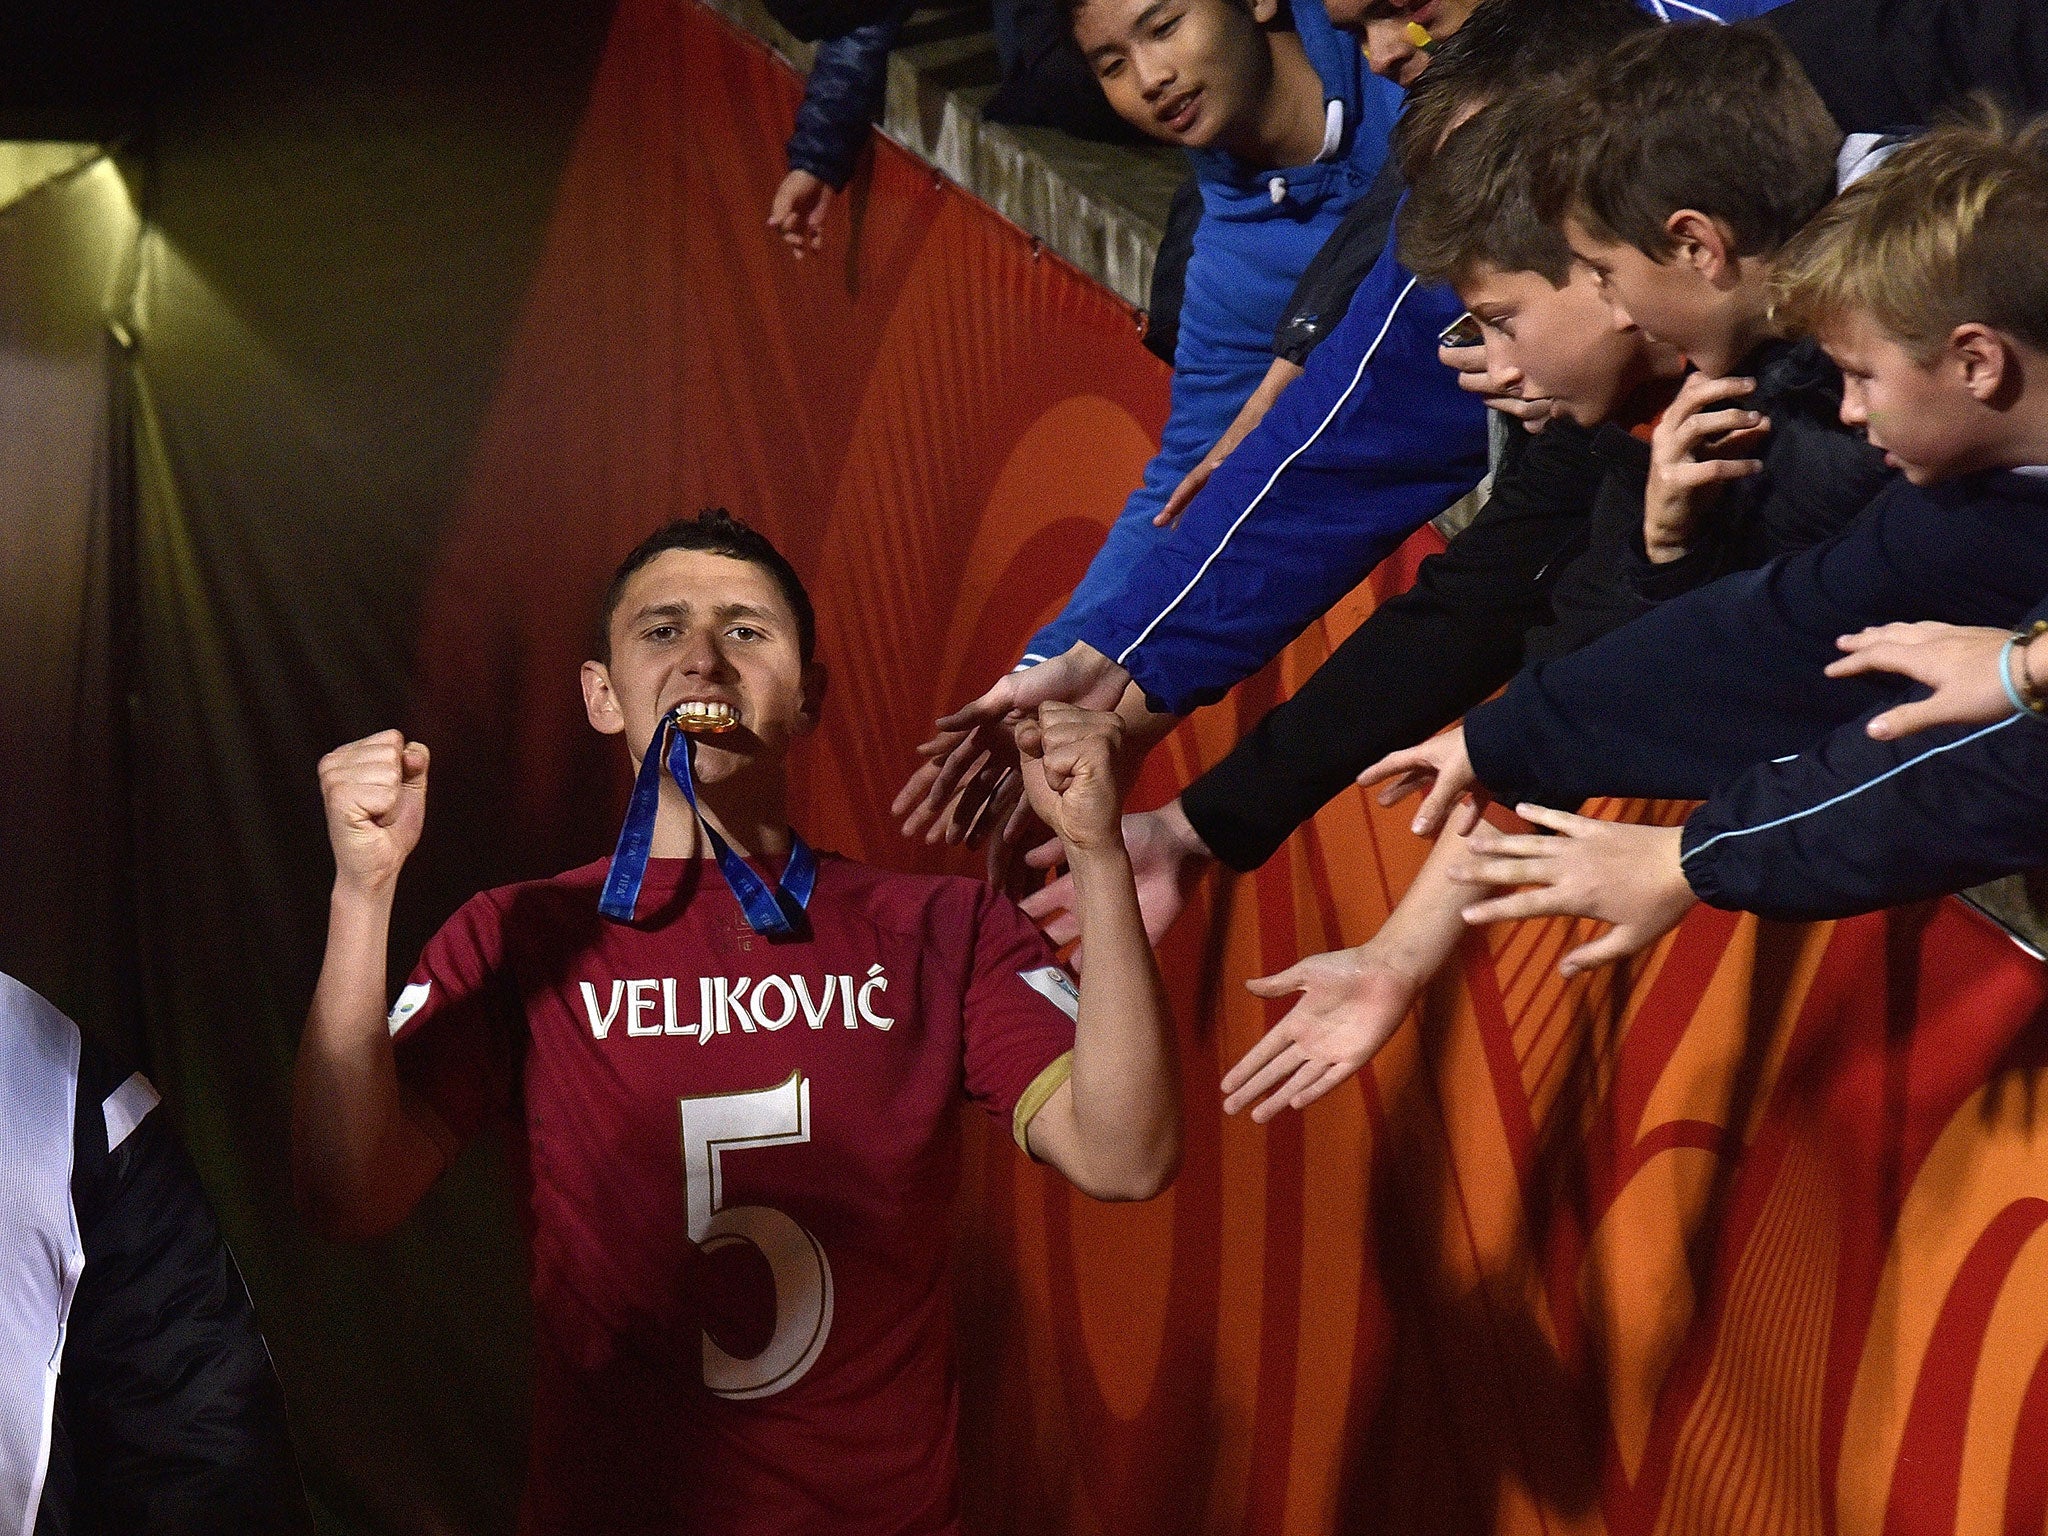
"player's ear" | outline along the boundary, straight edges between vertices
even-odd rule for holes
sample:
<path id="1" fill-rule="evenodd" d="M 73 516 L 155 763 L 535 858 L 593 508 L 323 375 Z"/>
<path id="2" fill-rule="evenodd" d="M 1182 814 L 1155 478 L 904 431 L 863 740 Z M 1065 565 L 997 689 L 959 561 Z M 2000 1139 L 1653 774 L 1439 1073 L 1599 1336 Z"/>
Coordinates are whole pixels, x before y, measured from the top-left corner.
<path id="1" fill-rule="evenodd" d="M 619 734 L 625 730 L 625 721 L 612 688 L 607 666 L 593 659 L 582 663 L 580 679 L 588 719 L 593 728 L 603 734 Z"/>
<path id="2" fill-rule="evenodd" d="M 825 664 L 814 660 L 804 666 L 800 730 L 805 733 L 815 729 L 820 718 L 829 678 Z"/>

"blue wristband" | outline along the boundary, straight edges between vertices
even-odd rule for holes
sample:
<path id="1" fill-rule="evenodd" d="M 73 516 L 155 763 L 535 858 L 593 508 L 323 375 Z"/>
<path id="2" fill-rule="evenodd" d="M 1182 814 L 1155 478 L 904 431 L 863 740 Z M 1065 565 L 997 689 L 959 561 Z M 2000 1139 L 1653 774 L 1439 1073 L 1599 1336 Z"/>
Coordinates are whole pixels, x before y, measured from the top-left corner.
<path id="1" fill-rule="evenodd" d="M 2029 714 L 2034 712 L 2020 693 L 2012 678 L 2011 662 L 2014 649 L 2022 635 L 2016 633 L 2006 639 L 1999 656 L 1999 673 L 2002 686 L 2016 713 Z"/>

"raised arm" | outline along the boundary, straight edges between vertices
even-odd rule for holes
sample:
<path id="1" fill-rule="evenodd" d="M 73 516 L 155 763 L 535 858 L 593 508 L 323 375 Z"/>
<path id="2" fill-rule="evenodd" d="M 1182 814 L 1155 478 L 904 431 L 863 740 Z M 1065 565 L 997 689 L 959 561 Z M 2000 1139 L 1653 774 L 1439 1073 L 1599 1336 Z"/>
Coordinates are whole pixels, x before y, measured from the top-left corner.
<path id="1" fill-rule="evenodd" d="M 1171 1017 L 1144 925 L 1120 826 L 1122 793 L 1117 767 L 1121 723 L 1115 714 L 1048 703 L 1018 728 L 1027 793 L 1037 814 L 1062 837 L 1074 886 L 1074 907 L 1090 960 L 1080 987 L 1072 1074 L 1031 1121 L 1027 1134 L 1031 1153 L 1059 1169 L 1077 1188 L 1099 1199 L 1148 1199 L 1170 1184 L 1181 1155 L 1181 1116 Z"/>
<path id="2" fill-rule="evenodd" d="M 387 1017 L 386 956 L 391 908 L 399 873 L 424 826 L 428 749 L 392 729 L 339 748 L 322 759 L 319 772 L 336 869 L 325 955 L 299 1048 L 294 1075 L 292 1162 L 295 1194 L 303 1214 L 330 1237 L 353 1241 L 383 1234 L 403 1220 L 443 1170 L 449 1157 L 449 1137 L 432 1111 L 401 1089 Z"/>

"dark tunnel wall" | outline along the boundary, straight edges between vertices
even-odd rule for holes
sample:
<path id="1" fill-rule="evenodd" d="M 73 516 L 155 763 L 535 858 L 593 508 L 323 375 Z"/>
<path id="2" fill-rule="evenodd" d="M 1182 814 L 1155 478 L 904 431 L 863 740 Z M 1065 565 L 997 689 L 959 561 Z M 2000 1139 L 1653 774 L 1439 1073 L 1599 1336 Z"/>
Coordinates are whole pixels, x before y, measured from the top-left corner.
<path id="1" fill-rule="evenodd" d="M 42 991 L 76 1017 L 132 1050 L 137 1040 L 130 907 L 119 871 L 125 862 L 127 828 L 118 732 L 113 597 L 115 510 L 125 460 L 116 359 L 120 346 L 106 322 L 125 307 L 139 225 L 127 182 L 111 159 L 102 158 L 0 210 L 0 571 L 9 573 L 0 619 L 0 871 L 0 968 Z"/>
<path id="2" fill-rule="evenodd" d="M 148 140 L 134 382 L 144 773 L 138 782 L 142 906 L 156 917 L 148 945 L 150 1051 L 249 1276 L 285 1382 L 315 1507 L 331 1528 L 357 1531 L 508 1530 L 523 1452 L 524 1289 L 511 1209 L 489 1153 L 468 1159 L 402 1235 L 364 1252 L 315 1244 L 288 1211 L 286 1090 L 293 1044 L 317 963 L 329 863 L 312 766 L 327 747 L 406 717 L 421 588 L 463 480 L 539 252 L 610 19 L 607 5 L 459 3 L 274 8 L 210 69 L 167 94 Z M 397 944 L 416 946 L 427 920 L 415 911 Z"/>

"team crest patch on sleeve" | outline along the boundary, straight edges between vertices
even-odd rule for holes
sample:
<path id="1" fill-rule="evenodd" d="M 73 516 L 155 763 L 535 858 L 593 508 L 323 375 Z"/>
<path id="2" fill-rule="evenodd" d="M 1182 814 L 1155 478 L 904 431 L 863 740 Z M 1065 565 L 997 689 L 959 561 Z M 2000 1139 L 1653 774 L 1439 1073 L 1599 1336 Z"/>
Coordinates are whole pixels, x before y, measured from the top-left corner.
<path id="1" fill-rule="evenodd" d="M 388 1032 L 394 1036 L 403 1028 L 405 1024 L 427 1001 L 432 985 L 431 980 L 407 985 L 402 991 L 387 1017 Z"/>
<path id="2" fill-rule="evenodd" d="M 1071 1019 L 1078 1019 L 1079 994 L 1075 983 L 1063 967 L 1049 965 L 1032 970 L 1019 972 L 1020 979 L 1060 1009 Z"/>

